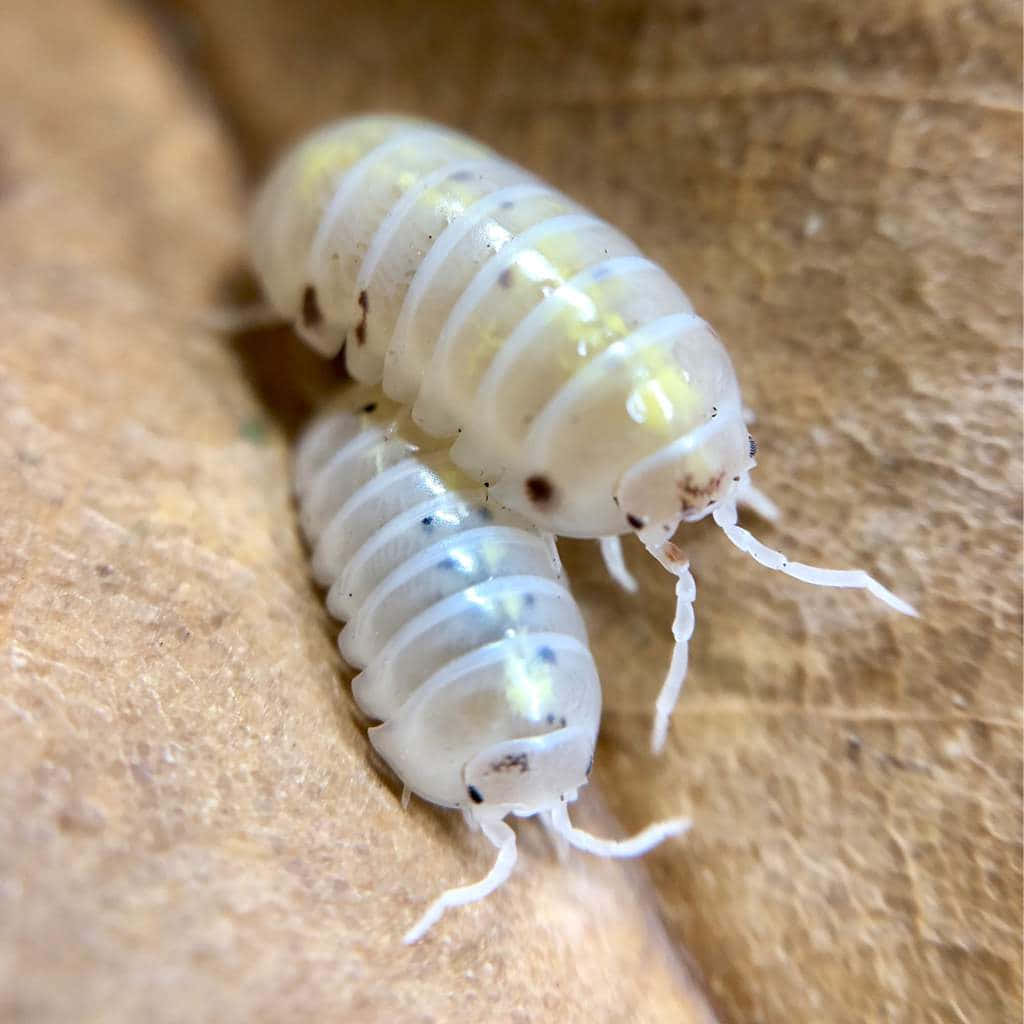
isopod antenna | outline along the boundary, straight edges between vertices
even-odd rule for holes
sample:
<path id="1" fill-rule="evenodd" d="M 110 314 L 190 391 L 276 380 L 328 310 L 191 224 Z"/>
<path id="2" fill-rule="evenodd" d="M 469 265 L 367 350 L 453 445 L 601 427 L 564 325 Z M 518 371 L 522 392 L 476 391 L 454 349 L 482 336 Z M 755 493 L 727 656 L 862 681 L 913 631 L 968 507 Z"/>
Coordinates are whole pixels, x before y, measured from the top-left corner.
<path id="1" fill-rule="evenodd" d="M 692 826 L 690 819 L 676 818 L 653 823 L 631 837 L 619 841 L 597 837 L 572 825 L 568 815 L 567 803 L 562 802 L 551 809 L 550 814 L 553 828 L 576 848 L 594 855 L 609 858 L 630 858 L 640 856 L 658 845 L 667 838 L 683 834 Z"/>
<path id="2" fill-rule="evenodd" d="M 478 882 L 444 891 L 428 908 L 413 927 L 408 930 L 403 937 L 403 943 L 409 945 L 417 942 L 438 922 L 446 910 L 481 900 L 497 889 L 509 878 L 517 860 L 517 850 L 515 832 L 503 821 L 481 822 L 481 831 L 499 851 L 494 864 L 485 877 Z"/>
<path id="3" fill-rule="evenodd" d="M 865 571 L 825 569 L 791 561 L 782 553 L 766 546 L 738 524 L 737 500 L 750 504 L 763 496 L 751 486 L 741 484 L 734 496 L 713 509 L 712 517 L 733 544 L 760 564 L 804 582 L 820 586 L 866 590 L 901 614 L 917 617 L 918 613 L 911 605 L 883 586 Z M 676 608 L 672 628 L 674 644 L 670 666 L 657 698 L 650 746 L 654 753 L 660 752 L 666 742 L 669 720 L 681 692 L 688 666 L 688 645 L 694 629 L 693 603 L 696 596 L 696 588 L 688 563 L 671 542 L 653 542 L 642 536 L 646 549 L 669 572 L 676 576 Z M 774 504 L 767 502 L 765 512 L 776 512 Z"/>
<path id="4" fill-rule="evenodd" d="M 753 537 L 751 533 L 738 525 L 735 501 L 721 504 L 712 513 L 715 522 L 737 548 L 751 556 L 754 560 L 768 568 L 779 571 L 798 580 L 820 586 L 841 588 L 864 589 L 897 611 L 908 616 L 917 617 L 918 613 L 911 605 L 883 586 L 863 570 L 831 570 L 790 561 L 784 554 L 767 546 Z"/>
<path id="5" fill-rule="evenodd" d="M 656 701 L 651 740 L 651 751 L 658 754 L 665 745 L 670 717 L 679 697 L 688 669 L 688 656 L 689 642 L 695 627 L 694 602 L 696 598 L 696 584 L 690 571 L 688 562 L 682 559 L 674 545 L 664 542 L 660 545 L 645 545 L 650 554 L 669 572 L 676 577 L 676 605 L 672 628 L 674 644 L 669 668 Z"/>

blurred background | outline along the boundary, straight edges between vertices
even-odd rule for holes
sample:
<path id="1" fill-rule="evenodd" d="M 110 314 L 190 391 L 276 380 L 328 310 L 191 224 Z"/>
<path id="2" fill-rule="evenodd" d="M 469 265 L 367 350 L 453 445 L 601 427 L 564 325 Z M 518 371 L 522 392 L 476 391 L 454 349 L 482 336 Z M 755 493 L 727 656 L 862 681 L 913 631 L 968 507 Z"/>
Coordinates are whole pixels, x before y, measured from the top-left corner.
<path id="1" fill-rule="evenodd" d="M 899 0 L 758 5 L 726 2 L 396 3 L 193 0 L 52 5 L 9 0 L 0 35 L 0 400 L 0 740 L 0 1021 L 90 1020 L 617 1021 L 1010 1021 L 1021 1015 L 1021 17 L 1018 3 Z M 577 856 L 560 866 L 531 824 L 519 828 L 525 854 L 513 881 L 483 905 L 450 915 L 424 945 L 404 950 L 396 939 L 438 887 L 480 876 L 490 854 L 453 816 L 418 804 L 403 813 L 392 784 L 376 772 L 293 521 L 287 457 L 296 428 L 341 376 L 280 330 L 224 338 L 203 317 L 240 293 L 246 196 L 277 153 L 322 121 L 370 108 L 422 114 L 473 134 L 595 209 L 671 270 L 726 342 L 757 420 L 758 482 L 784 510 L 762 539 L 809 563 L 866 568 L 920 609 L 920 621 L 902 620 L 861 594 L 816 590 L 758 568 L 702 523 L 680 533 L 699 587 L 690 675 L 662 758 L 647 755 L 651 705 L 670 653 L 671 579 L 627 544 L 640 595 L 624 595 L 607 579 L 592 543 L 560 545 L 602 669 L 606 707 L 588 814 L 594 829 L 637 829 L 656 817 L 692 813 L 695 829 L 630 870 Z"/>

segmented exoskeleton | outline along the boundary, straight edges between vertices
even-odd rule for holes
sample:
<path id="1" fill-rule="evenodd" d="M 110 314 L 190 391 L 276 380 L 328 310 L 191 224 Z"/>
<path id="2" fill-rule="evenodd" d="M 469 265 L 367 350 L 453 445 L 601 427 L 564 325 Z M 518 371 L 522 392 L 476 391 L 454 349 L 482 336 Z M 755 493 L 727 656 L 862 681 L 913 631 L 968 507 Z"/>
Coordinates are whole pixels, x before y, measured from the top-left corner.
<path id="1" fill-rule="evenodd" d="M 338 121 L 302 142 L 284 158 L 258 196 L 251 225 L 251 258 L 272 307 L 325 355 L 344 349 L 348 370 L 357 381 L 381 384 L 390 399 L 410 407 L 415 424 L 450 447 L 451 460 L 501 502 L 553 534 L 598 538 L 612 575 L 630 587 L 617 536 L 631 531 L 676 579 L 675 652 L 658 700 L 652 743 L 659 748 L 685 675 L 695 586 L 686 560 L 669 541 L 679 523 L 711 514 L 732 543 L 769 567 L 805 581 L 826 586 L 865 588 L 902 613 L 913 609 L 861 570 L 827 570 L 796 563 L 762 544 L 736 522 L 738 501 L 771 514 L 773 505 L 749 483 L 756 449 L 747 432 L 735 373 L 722 343 L 675 283 L 622 233 L 483 145 L 435 125 L 402 117 L 370 116 Z"/>

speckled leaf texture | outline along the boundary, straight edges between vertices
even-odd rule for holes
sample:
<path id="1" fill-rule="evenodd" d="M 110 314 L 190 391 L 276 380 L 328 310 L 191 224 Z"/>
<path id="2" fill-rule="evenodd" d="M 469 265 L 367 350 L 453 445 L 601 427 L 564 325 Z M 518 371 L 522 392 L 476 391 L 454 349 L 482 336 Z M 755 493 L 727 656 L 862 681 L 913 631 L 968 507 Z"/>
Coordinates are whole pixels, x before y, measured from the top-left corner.
<path id="1" fill-rule="evenodd" d="M 188 0 L 172 4 L 8 2 L 0 36 L 0 1021 L 705 1022 L 1009 1022 L 1021 1020 L 1021 29 L 1019 5 L 941 0 L 805 3 L 354 3 Z M 921 620 L 901 619 L 861 593 L 819 591 L 758 568 L 706 523 L 680 530 L 700 591 L 690 676 L 661 759 L 646 753 L 651 705 L 669 654 L 672 581 L 630 542 L 626 554 L 642 585 L 634 598 L 613 587 L 589 542 L 561 544 L 606 685 L 606 713 L 586 818 L 595 829 L 639 828 L 653 818 L 690 812 L 695 829 L 630 869 L 577 855 L 561 865 L 533 823 L 519 827 L 524 857 L 511 883 L 484 904 L 452 913 L 419 947 L 401 948 L 397 937 L 439 888 L 480 876 L 491 855 L 456 816 L 416 803 L 403 812 L 393 783 L 376 770 L 297 534 L 288 489 L 288 453 L 300 422 L 341 377 L 282 331 L 218 335 L 207 314 L 236 295 L 247 188 L 282 146 L 325 119 L 371 108 L 421 113 L 473 133 L 595 208 L 672 270 L 726 341 L 757 419 L 758 481 L 784 510 L 778 525 L 755 524 L 763 539 L 806 561 L 867 568 L 920 608 Z"/>

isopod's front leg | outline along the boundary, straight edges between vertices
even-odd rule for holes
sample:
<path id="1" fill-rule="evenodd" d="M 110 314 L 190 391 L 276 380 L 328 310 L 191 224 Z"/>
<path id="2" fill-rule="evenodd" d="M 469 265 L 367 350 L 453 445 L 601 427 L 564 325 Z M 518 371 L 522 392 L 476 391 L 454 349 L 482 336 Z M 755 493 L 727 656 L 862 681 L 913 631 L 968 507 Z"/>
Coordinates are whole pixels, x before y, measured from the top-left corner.
<path id="1" fill-rule="evenodd" d="M 258 301 L 248 304 L 210 308 L 198 316 L 197 325 L 203 329 L 218 334 L 234 335 L 280 327 L 289 321 L 266 301 Z"/>
<path id="2" fill-rule="evenodd" d="M 563 574 L 563 568 L 557 546 L 557 538 L 553 533 L 545 532 L 541 532 L 540 536 L 548 551 L 552 566 L 556 573 L 557 578 L 561 578 Z"/>
<path id="3" fill-rule="evenodd" d="M 780 518 L 780 511 L 777 505 L 763 492 L 751 482 L 749 475 L 745 475 L 735 493 L 735 499 L 738 506 L 748 508 L 765 521 L 774 523 Z"/>
<path id="4" fill-rule="evenodd" d="M 564 835 L 555 828 L 550 813 L 543 813 L 538 816 L 559 862 L 564 864 L 568 861 L 570 850 L 570 844 Z"/>
<path id="5" fill-rule="evenodd" d="M 616 583 L 629 593 L 635 593 L 638 588 L 637 582 L 626 566 L 623 555 L 620 537 L 614 534 L 613 536 L 599 538 L 600 551 L 606 568 L 609 574 Z"/>
<path id="6" fill-rule="evenodd" d="M 769 522 L 774 522 L 778 520 L 780 513 L 777 505 L 763 492 L 750 482 L 749 471 L 744 476 L 735 493 L 735 500 L 739 506 L 751 509 L 755 514 Z M 745 405 L 742 408 L 743 423 L 748 427 L 756 422 L 756 414 L 753 409 Z M 757 452 L 756 443 L 750 438 L 752 455 Z"/>

